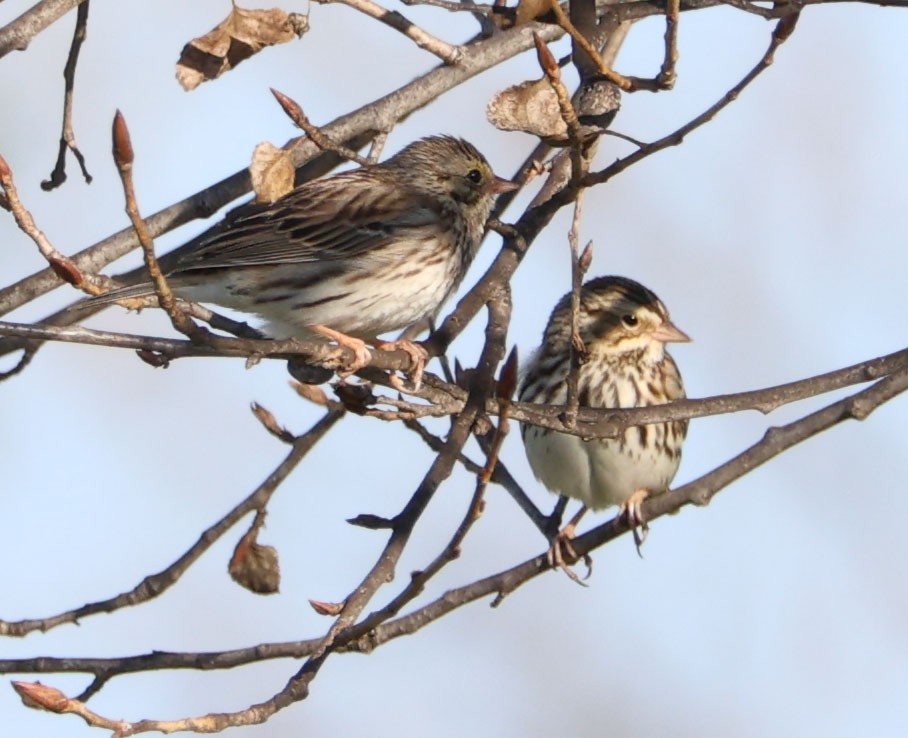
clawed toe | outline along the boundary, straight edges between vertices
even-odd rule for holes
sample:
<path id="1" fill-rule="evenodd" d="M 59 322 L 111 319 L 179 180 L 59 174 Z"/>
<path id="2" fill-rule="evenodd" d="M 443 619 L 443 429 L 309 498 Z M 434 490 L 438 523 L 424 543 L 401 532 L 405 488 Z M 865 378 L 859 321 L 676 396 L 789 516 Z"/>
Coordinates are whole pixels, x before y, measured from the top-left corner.
<path id="1" fill-rule="evenodd" d="M 649 490 L 645 489 L 638 489 L 620 506 L 619 515 L 623 517 L 632 532 L 636 548 L 638 554 L 642 559 L 642 554 L 641 547 L 647 536 L 649 529 L 647 522 L 642 512 L 642 504 L 649 496 Z"/>
<path id="2" fill-rule="evenodd" d="M 401 350 L 407 353 L 411 360 L 412 367 L 409 373 L 413 386 L 408 388 L 394 373 L 390 374 L 390 380 L 393 386 L 402 391 L 420 391 L 425 365 L 429 358 L 429 353 L 421 344 L 403 339 L 393 341 L 386 341 L 376 340 L 372 342 L 376 347 L 385 350 Z"/>
<path id="3" fill-rule="evenodd" d="M 587 573 L 582 579 L 570 567 L 580 559 L 571 542 L 575 536 L 575 528 L 573 524 L 568 524 L 554 536 L 547 554 L 547 560 L 550 567 L 561 569 L 572 581 L 583 586 L 588 586 L 582 581 L 589 578 L 592 572 L 592 560 L 588 554 L 584 554 L 582 558 L 587 569 Z"/>
<path id="4" fill-rule="evenodd" d="M 312 325 L 308 328 L 313 332 L 335 342 L 339 345 L 352 350 L 354 354 L 354 360 L 341 370 L 337 372 L 340 377 L 344 378 L 358 371 L 369 364 L 371 360 L 371 353 L 363 340 L 322 325 Z"/>

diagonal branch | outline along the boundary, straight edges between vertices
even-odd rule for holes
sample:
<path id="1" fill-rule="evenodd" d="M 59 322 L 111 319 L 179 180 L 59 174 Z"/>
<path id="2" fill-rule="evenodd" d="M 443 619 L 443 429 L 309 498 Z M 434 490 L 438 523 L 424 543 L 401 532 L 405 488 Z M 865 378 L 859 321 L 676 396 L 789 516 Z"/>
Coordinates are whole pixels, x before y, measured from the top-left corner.
<path id="1" fill-rule="evenodd" d="M 203 532 L 196 543 L 172 564 L 160 572 L 147 576 L 133 589 L 109 599 L 87 604 L 81 607 L 49 617 L 16 621 L 0 621 L 0 636 L 11 636 L 20 637 L 36 630 L 45 631 L 66 623 L 77 623 L 82 618 L 102 612 L 111 612 L 121 608 L 140 604 L 160 595 L 176 582 L 216 541 L 249 512 L 264 508 L 273 493 L 311 449 L 344 414 L 344 410 L 335 408 L 331 410 L 307 432 L 297 438 L 285 460 L 245 499 L 218 521 Z"/>
<path id="2" fill-rule="evenodd" d="M 87 0 L 43 0 L 0 29 L 0 59 L 11 51 L 16 50 L 20 51 L 26 49 L 33 37 L 45 29 L 68 12 Z"/>

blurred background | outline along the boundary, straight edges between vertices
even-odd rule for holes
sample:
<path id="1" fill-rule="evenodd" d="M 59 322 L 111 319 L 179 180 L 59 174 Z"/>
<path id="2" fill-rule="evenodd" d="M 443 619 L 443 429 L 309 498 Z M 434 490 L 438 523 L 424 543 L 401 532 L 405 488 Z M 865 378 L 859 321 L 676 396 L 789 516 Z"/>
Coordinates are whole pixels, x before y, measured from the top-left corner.
<path id="1" fill-rule="evenodd" d="M 479 601 L 367 657 L 347 655 L 329 659 L 307 700 L 238 735 L 500 736 L 567 735 L 904 736 L 908 731 L 908 557 L 905 545 L 908 399 L 901 396 L 861 423 L 847 422 L 781 456 L 720 493 L 711 505 L 654 522 L 640 561 L 628 536 L 598 551 L 587 590 L 557 572 L 537 578 L 494 609 Z M 906 347 L 908 103 L 902 70 L 908 11 L 855 4 L 808 7 L 774 66 L 713 122 L 586 196 L 581 238 L 596 243 L 591 273 L 632 276 L 657 292 L 694 343 L 673 349 L 692 397 L 759 388 L 831 370 Z M 44 617 L 128 590 L 181 555 L 207 527 L 248 494 L 287 452 L 248 412 L 259 401 L 295 433 L 309 428 L 322 413 L 290 390 L 284 363 L 266 361 L 247 371 L 241 360 L 184 359 L 156 371 L 127 351 L 58 344 L 45 347 L 22 375 L 0 385 L 0 536 L 5 564 L 0 571 L 0 618 Z M 314 122 L 324 124 L 434 67 L 436 60 L 396 33 L 342 5 L 311 6 L 311 30 L 302 40 L 267 50 L 217 81 L 186 94 L 174 80 L 174 64 L 185 42 L 211 29 L 230 11 L 227 0 L 93 3 L 77 77 L 74 132 L 96 181 L 86 187 L 70 158 L 67 184 L 48 194 L 38 188 L 54 166 L 61 119 L 63 70 L 75 16 L 71 14 L 0 63 L 0 147 L 39 226 L 63 253 L 73 253 L 128 225 L 108 140 L 113 111 L 121 108 L 132 132 L 139 206 L 148 215 L 245 166 L 260 140 L 282 144 L 297 133 L 267 91 L 272 86 L 296 99 Z M 261 541 L 278 547 L 283 575 L 280 595 L 257 597 L 231 582 L 225 566 L 244 525 L 223 538 L 172 589 L 148 604 L 0 643 L 0 657 L 121 656 L 157 650 L 215 650 L 318 636 L 330 624 L 311 610 L 306 599 L 339 600 L 353 588 L 380 552 L 386 536 L 344 523 L 359 512 L 392 515 L 406 502 L 433 458 L 419 438 L 398 425 L 349 416 L 320 443 L 275 495 Z M 613 129 L 647 141 L 662 136 L 708 107 L 748 71 L 767 47 L 772 24 L 729 7 L 682 14 L 678 82 L 673 93 L 627 95 Z M 115 678 L 88 704 L 113 719 L 169 718 L 246 708 L 282 688 L 299 663 L 283 661 L 219 672 L 166 672 Z M 499 88 L 540 74 L 533 53 L 527 53 L 453 91 L 393 131 L 386 155 L 420 136 L 441 131 L 467 137 L 486 153 L 499 174 L 510 176 L 534 143 L 528 135 L 499 133 L 484 120 L 485 103 Z M 538 554 L 546 543 L 502 489 L 490 488 L 486 508 L 457 561 L 432 583 L 427 598 Z M 509 339 L 524 355 L 536 345 L 551 307 L 570 285 L 566 209 L 538 239 L 513 280 L 515 312 Z M 758 440 L 769 425 L 785 423 L 834 400 L 841 393 L 781 409 L 767 419 L 755 412 L 693 421 L 676 483 L 694 479 Z M 394 591 L 448 541 L 473 490 L 474 478 L 459 470 L 435 496 L 398 571 Z M 4 735 L 73 738 L 93 734 L 79 719 L 28 710 L 10 688 L 0 688 Z M 7 285 L 44 267 L 43 259 L 6 213 L 0 213 L 0 283 Z M 619 57 L 619 71 L 651 77 L 661 64 L 663 23 L 656 18 L 636 25 Z M 432 8 L 401 8 L 407 16 L 450 41 L 465 41 L 476 29 L 472 20 Z M 88 324 L 115 330 L 173 335 L 162 315 L 111 308 Z M 555 501 L 532 477 L 516 431 L 506 442 L 502 459 L 540 506 Z M 74 299 L 74 290 L 64 287 L 7 318 L 32 322 Z M 482 339 L 483 314 L 456 343 L 452 353 L 471 366 Z M 85 675 L 21 675 L 59 687 L 74 696 L 89 683 Z M 157 240 L 159 252 L 181 244 L 204 227 L 196 222 Z M 597 166 L 631 151 L 629 144 L 605 137 Z M 463 287 L 480 276 L 501 243 L 491 237 Z M 0 4 L 3 25 L 33 3 L 13 0 Z M 532 189 L 503 218 L 516 219 Z M 286 3 L 284 9 L 306 12 L 308 3 Z M 116 267 L 138 264 L 135 253 Z"/>

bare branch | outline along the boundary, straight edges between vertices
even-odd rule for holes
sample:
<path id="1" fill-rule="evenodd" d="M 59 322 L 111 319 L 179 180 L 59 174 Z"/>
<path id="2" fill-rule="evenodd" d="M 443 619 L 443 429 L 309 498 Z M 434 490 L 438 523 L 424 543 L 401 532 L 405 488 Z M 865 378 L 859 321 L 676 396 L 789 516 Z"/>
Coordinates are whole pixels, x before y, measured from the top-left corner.
<path id="1" fill-rule="evenodd" d="M 681 144 L 687 135 L 711 120 L 726 107 L 737 99 L 748 86 L 773 63 L 776 50 L 789 38 L 797 23 L 798 13 L 792 13 L 783 17 L 776 25 L 766 52 L 751 70 L 717 102 L 701 114 L 671 133 L 639 149 L 626 157 L 618 160 L 601 171 L 588 174 L 583 181 L 586 186 L 593 186 L 607 181 L 637 162 L 663 149 Z"/>
<path id="2" fill-rule="evenodd" d="M 177 306 L 176 300 L 155 255 L 152 237 L 144 220 L 139 212 L 132 175 L 134 152 L 125 119 L 119 109 L 115 115 L 113 125 L 113 155 L 121 180 L 125 197 L 125 209 L 131 221 L 143 253 L 143 257 L 146 269 L 154 287 L 154 291 L 160 306 L 169 317 L 175 329 L 187 336 L 194 342 L 203 342 L 207 331 L 195 324 L 184 311 Z"/>
<path id="3" fill-rule="evenodd" d="M 361 156 L 355 151 L 332 140 L 322 132 L 320 128 L 312 124 L 299 105 L 290 97 L 272 88 L 271 91 L 285 112 L 298 127 L 302 129 L 311 140 L 323 151 L 334 152 L 339 156 L 362 165 L 371 163 L 369 159 Z"/>
<path id="4" fill-rule="evenodd" d="M 124 607 L 137 605 L 159 596 L 171 586 L 222 536 L 249 512 L 263 509 L 274 492 L 311 449 L 344 414 L 344 410 L 332 409 L 307 432 L 296 439 L 289 454 L 273 472 L 245 499 L 218 521 L 203 532 L 196 543 L 172 564 L 160 572 L 147 576 L 133 589 L 106 600 L 87 604 L 81 607 L 49 617 L 16 621 L 0 621 L 0 636 L 11 636 L 20 637 L 36 630 L 45 631 L 66 623 L 77 623 L 82 618 L 102 612 L 111 612 Z"/>
<path id="5" fill-rule="evenodd" d="M 0 30 L 0 59 L 11 51 L 16 50 L 20 51 L 26 49 L 32 38 L 85 0 L 42 0 Z"/>
<path id="6" fill-rule="evenodd" d="M 533 23 L 498 34 L 493 38 L 472 43 L 469 54 L 456 66 L 440 66 L 399 89 L 322 127 L 322 132 L 333 140 L 342 141 L 352 148 L 359 148 L 373 138 L 376 131 L 390 130 L 396 122 L 434 100 L 437 96 L 501 62 L 533 46 L 532 33 L 536 31 L 545 42 L 560 37 L 563 31 L 556 26 Z M 231 201 L 250 191 L 249 171 L 244 168 L 206 189 L 146 218 L 151 236 L 156 237 L 192 220 L 209 216 Z M 137 246 L 132 228 L 125 229 L 74 255 L 71 260 L 82 270 L 96 273 Z M 44 270 L 0 290 L 0 316 L 60 285 L 60 281 L 51 270 Z M 298 178 L 308 179 L 325 173 L 340 163 L 338 156 L 320 153 L 315 143 L 303 137 L 287 144 L 296 166 L 312 163 L 298 173 Z M 0 354 L 20 348 L 19 344 L 13 342 L 0 346 Z M 164 264 L 179 257 L 178 249 L 161 259 Z M 66 316 L 56 314 L 54 320 L 66 320 Z"/>
<path id="7" fill-rule="evenodd" d="M 448 64 L 457 64 L 465 57 L 462 47 L 453 46 L 435 37 L 414 24 L 397 11 L 391 11 L 369 0 L 315 0 L 321 4 L 341 3 L 357 10 L 383 23 L 405 35 L 416 43 L 420 47 L 433 54 Z"/>
<path id="8" fill-rule="evenodd" d="M 97 294 L 109 288 L 109 280 L 85 273 L 70 259 L 58 251 L 50 242 L 46 235 L 37 226 L 31 214 L 20 200 L 15 186 L 11 169 L 5 159 L 0 155 L 0 187 L 2 187 L 6 203 L 20 229 L 34 241 L 42 255 L 50 265 L 52 271 L 62 280 L 90 294 Z"/>
<path id="9" fill-rule="evenodd" d="M 64 104 L 62 130 L 56 164 L 49 178 L 41 183 L 41 188 L 47 191 L 56 188 L 66 180 L 65 164 L 67 150 L 71 150 L 79 165 L 86 183 L 92 183 L 92 177 L 86 167 L 84 158 L 76 143 L 72 122 L 73 96 L 76 69 L 80 50 L 86 36 L 88 13 L 90 4 L 89 0 L 84 0 L 78 7 L 74 33 L 64 72 Z"/>
<path id="10" fill-rule="evenodd" d="M 647 500 L 644 504 L 644 513 L 648 520 L 676 511 L 686 504 L 703 504 L 741 475 L 791 447 L 846 419 L 865 419 L 872 410 L 908 389 L 908 370 L 882 380 L 871 387 L 781 428 L 771 429 L 763 439 L 743 453 L 711 472 L 688 484 Z M 504 596 L 549 569 L 546 552 L 511 568 L 455 589 L 449 590 L 434 601 L 395 620 L 378 626 L 349 645 L 350 650 L 372 650 L 392 639 L 412 634 L 461 606 L 490 595 L 496 595 L 493 606 L 499 604 Z M 572 540 L 575 551 L 581 556 L 628 532 L 627 524 L 619 516 Z"/>

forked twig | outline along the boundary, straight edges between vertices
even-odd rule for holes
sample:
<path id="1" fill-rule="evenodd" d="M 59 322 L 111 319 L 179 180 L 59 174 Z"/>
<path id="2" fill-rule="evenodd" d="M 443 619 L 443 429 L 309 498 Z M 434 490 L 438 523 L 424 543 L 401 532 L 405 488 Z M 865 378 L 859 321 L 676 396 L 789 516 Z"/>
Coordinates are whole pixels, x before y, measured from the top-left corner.
<path id="1" fill-rule="evenodd" d="M 73 98 L 75 75 L 79 54 L 86 35 L 89 6 L 89 0 L 84 0 L 78 7 L 74 32 L 68 57 L 64 69 L 65 90 L 62 129 L 56 164 L 49 178 L 41 183 L 41 187 L 46 191 L 52 190 L 66 181 L 65 163 L 67 150 L 71 150 L 79 165 L 86 183 L 92 183 L 92 177 L 87 169 L 84 157 L 77 145 L 72 122 Z"/>
<path id="2" fill-rule="evenodd" d="M 601 171 L 588 173 L 584 179 L 585 186 L 593 186 L 607 181 L 639 161 L 666 148 L 681 144 L 687 135 L 711 120 L 726 107 L 737 99 L 741 93 L 763 72 L 774 62 L 774 53 L 793 34 L 799 15 L 797 11 L 781 18 L 774 28 L 768 48 L 756 65 L 734 86 L 729 90 L 714 104 L 702 113 L 671 133 L 651 143 L 645 145 L 631 154 L 616 161 Z"/>
<path id="3" fill-rule="evenodd" d="M 335 141 L 318 127 L 312 124 L 299 105 L 291 98 L 271 87 L 271 93 L 277 100 L 284 111 L 299 128 L 303 130 L 312 141 L 323 151 L 331 151 L 348 160 L 353 161 L 361 165 L 370 164 L 369 159 L 361 156 L 355 151 Z"/>
<path id="4" fill-rule="evenodd" d="M 277 488 L 316 444 L 344 415 L 343 409 L 332 408 L 308 431 L 297 438 L 287 456 L 257 488 L 218 521 L 201 533 L 197 542 L 173 563 L 158 573 L 147 576 L 132 589 L 109 599 L 87 604 L 75 609 L 48 617 L 15 621 L 0 620 L 0 636 L 22 637 L 36 630 L 45 631 L 66 623 L 75 623 L 88 616 L 100 613 L 107 613 L 126 607 L 137 605 L 159 596 L 171 586 L 212 546 L 231 528 L 249 512 L 263 509 Z"/>

